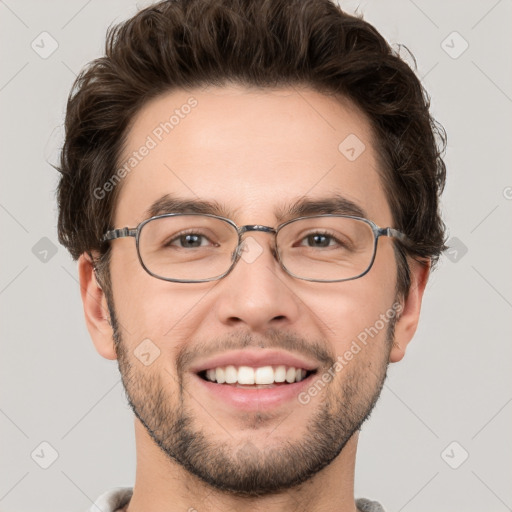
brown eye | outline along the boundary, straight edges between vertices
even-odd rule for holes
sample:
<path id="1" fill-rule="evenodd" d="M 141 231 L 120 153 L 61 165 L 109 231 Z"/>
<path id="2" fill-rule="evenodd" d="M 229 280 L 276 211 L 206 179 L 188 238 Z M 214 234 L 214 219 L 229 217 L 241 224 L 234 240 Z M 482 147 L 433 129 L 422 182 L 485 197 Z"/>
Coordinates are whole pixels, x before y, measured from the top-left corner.
<path id="1" fill-rule="evenodd" d="M 200 233 L 194 232 L 184 233 L 175 236 L 163 245 L 166 247 L 191 248 L 196 248 L 205 247 L 212 244 L 206 236 Z"/>

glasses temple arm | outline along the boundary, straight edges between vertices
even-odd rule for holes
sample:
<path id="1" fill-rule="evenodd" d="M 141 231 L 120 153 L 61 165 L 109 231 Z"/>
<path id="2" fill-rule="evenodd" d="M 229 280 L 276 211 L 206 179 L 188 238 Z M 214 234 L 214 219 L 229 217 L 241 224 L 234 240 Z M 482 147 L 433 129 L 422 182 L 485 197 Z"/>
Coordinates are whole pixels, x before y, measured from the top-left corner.
<path id="1" fill-rule="evenodd" d="M 396 238 L 406 246 L 408 247 L 412 247 L 413 243 L 413 241 L 405 234 L 400 231 L 393 228 L 384 228 L 380 231 L 379 235 L 382 235 L 391 237 Z"/>
<path id="2" fill-rule="evenodd" d="M 101 239 L 102 242 L 110 240 L 113 240 L 124 237 L 136 237 L 137 229 L 132 229 L 125 227 L 126 228 L 121 228 L 108 231 Z"/>

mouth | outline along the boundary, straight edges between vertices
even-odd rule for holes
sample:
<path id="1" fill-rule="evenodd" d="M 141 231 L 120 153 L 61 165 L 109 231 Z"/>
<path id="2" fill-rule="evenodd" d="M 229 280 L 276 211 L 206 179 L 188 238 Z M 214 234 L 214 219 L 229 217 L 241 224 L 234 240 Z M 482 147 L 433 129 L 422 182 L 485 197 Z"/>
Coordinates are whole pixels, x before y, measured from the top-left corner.
<path id="1" fill-rule="evenodd" d="M 213 383 L 230 386 L 243 389 L 265 389 L 293 384 L 304 380 L 315 374 L 317 370 L 308 370 L 300 367 L 281 365 L 268 365 L 259 367 L 227 365 L 200 371 L 197 375 L 204 380 Z"/>
<path id="2" fill-rule="evenodd" d="M 190 369 L 195 378 L 199 391 L 219 406 L 219 401 L 228 406 L 228 410 L 253 412 L 274 409 L 297 402 L 299 394 L 313 383 L 314 377 L 319 371 L 320 365 L 315 361 L 306 359 L 286 351 L 244 349 L 238 351 L 221 354 L 198 363 L 195 367 Z"/>
<path id="3" fill-rule="evenodd" d="M 267 411 L 275 411 L 284 406 L 288 408 L 291 406 L 296 408 L 304 404 L 298 399 L 304 391 L 313 385 L 317 370 L 309 370 L 293 367 L 285 367 L 285 379 L 282 383 L 283 369 L 280 365 L 274 368 L 270 366 L 260 367 L 251 367 L 230 365 L 226 367 L 218 367 L 199 372 L 195 376 L 199 392 L 204 394 L 210 400 L 216 412 L 224 410 L 230 414 L 262 412 Z M 226 382 L 226 378 L 231 381 L 236 378 L 236 382 Z M 227 406 L 227 411 L 222 405 Z"/>

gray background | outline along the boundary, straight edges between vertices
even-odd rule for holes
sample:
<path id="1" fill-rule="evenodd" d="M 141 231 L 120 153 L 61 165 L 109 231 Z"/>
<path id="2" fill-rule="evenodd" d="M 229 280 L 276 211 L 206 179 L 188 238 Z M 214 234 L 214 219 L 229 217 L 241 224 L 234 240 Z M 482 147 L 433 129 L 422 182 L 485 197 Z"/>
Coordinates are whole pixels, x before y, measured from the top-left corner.
<path id="1" fill-rule="evenodd" d="M 511 463 L 512 459 L 511 312 L 512 304 L 511 269 L 512 186 L 511 163 L 512 101 L 511 33 L 512 3 L 508 0 L 462 1 L 426 0 L 382 2 L 341 2 L 348 12 L 357 8 L 392 42 L 403 42 L 418 59 L 418 73 L 433 98 L 433 113 L 448 131 L 448 182 L 443 203 L 444 217 L 449 227 L 452 250 L 443 259 L 428 286 L 419 330 L 402 363 L 392 366 L 380 403 L 362 432 L 357 463 L 356 494 L 376 498 L 390 511 L 512 511 Z M 99 494 L 113 486 L 134 484 L 135 452 L 132 417 L 124 397 L 116 362 L 105 361 L 96 353 L 84 325 L 75 264 L 56 240 L 55 188 L 58 176 L 49 163 L 56 161 L 61 138 L 65 101 L 76 74 L 84 64 L 102 53 L 107 25 L 124 19 L 149 2 L 82 0 L 36 1 L 0 0 L 1 67 L 0 86 L 2 163 L 0 201 L 2 244 L 0 272 L 1 336 L 0 428 L 1 440 L 0 511 L 84 511 Z M 39 55 L 52 49 L 50 36 L 38 36 L 45 30 L 59 45 L 52 55 Z"/>

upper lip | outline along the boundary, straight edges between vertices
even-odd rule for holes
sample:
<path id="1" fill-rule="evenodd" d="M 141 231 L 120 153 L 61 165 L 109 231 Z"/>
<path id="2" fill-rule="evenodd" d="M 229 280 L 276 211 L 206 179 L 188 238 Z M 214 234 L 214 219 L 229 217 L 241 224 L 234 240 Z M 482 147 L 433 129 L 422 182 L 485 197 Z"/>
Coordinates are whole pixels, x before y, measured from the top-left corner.
<path id="1" fill-rule="evenodd" d="M 206 370 L 230 365 L 237 366 L 250 366 L 254 367 L 273 366 L 277 366 L 281 365 L 304 369 L 308 371 L 312 371 L 317 369 L 319 366 L 312 361 L 285 351 L 271 350 L 262 349 L 256 350 L 246 349 L 242 350 L 225 352 L 198 363 L 191 368 L 192 372 L 199 373 Z"/>

